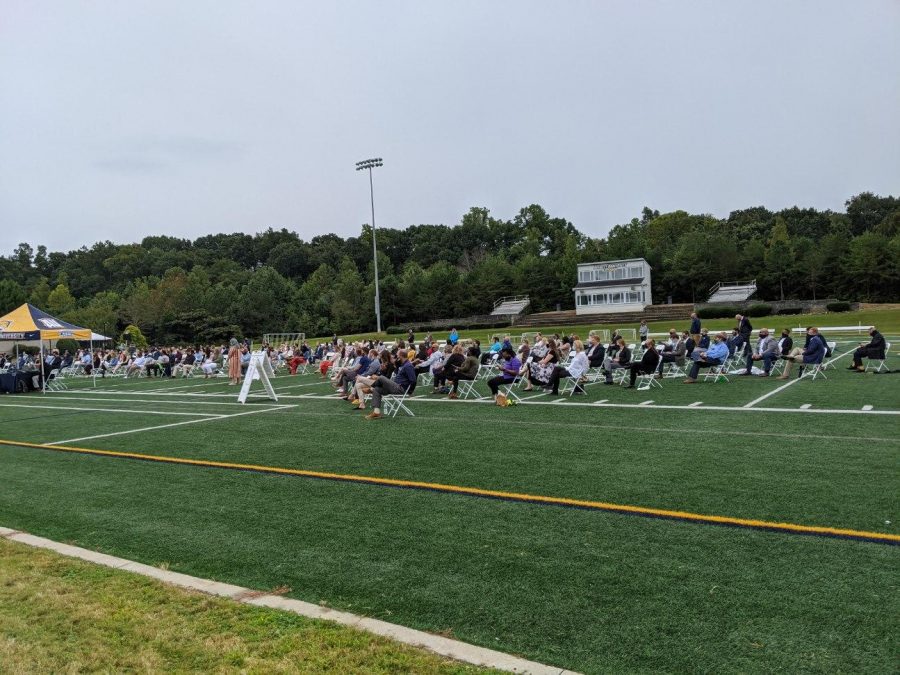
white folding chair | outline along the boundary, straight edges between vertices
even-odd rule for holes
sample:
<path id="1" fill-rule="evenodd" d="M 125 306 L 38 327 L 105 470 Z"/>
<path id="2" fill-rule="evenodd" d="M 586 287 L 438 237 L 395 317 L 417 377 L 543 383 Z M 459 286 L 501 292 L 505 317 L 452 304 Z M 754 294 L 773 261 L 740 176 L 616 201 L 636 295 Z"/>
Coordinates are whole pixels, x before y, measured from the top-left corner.
<path id="1" fill-rule="evenodd" d="M 458 398 L 464 400 L 469 398 L 470 396 L 479 397 L 478 393 L 475 387 L 477 380 L 477 376 L 476 379 L 466 380 L 468 379 L 459 379 L 457 393 Z"/>
<path id="2" fill-rule="evenodd" d="M 496 368 L 498 360 L 498 354 L 493 353 L 485 364 L 480 364 L 478 373 L 475 379 L 489 379 Z"/>
<path id="3" fill-rule="evenodd" d="M 564 396 L 571 396 L 575 394 L 576 390 L 580 389 L 583 394 L 584 392 L 584 384 L 586 383 L 581 382 L 581 378 L 567 377 L 563 383 L 559 393 Z"/>
<path id="4" fill-rule="evenodd" d="M 662 388 L 661 381 L 655 377 L 655 371 L 649 374 L 645 373 L 638 374 L 636 381 L 636 389 L 639 391 L 647 391 L 654 387 Z"/>
<path id="5" fill-rule="evenodd" d="M 628 377 L 630 369 L 629 367 L 624 367 L 620 368 L 616 368 L 612 369 L 612 380 L 614 384 L 620 385 L 624 384 Z"/>
<path id="6" fill-rule="evenodd" d="M 869 372 L 871 367 L 872 372 L 880 372 L 883 370 L 888 370 L 885 361 L 891 347 L 891 342 L 885 342 L 885 358 L 881 359 L 867 359 L 867 363 L 863 372 Z"/>
<path id="7" fill-rule="evenodd" d="M 773 362 L 772 368 L 770 374 L 772 376 L 779 375 L 783 372 L 785 365 L 785 360 L 779 355 Z"/>
<path id="8" fill-rule="evenodd" d="M 808 378 L 815 381 L 817 377 L 821 377 L 826 380 L 828 379 L 824 371 L 825 370 L 824 363 L 817 363 L 813 364 L 806 364 L 801 366 L 805 369 L 800 379 Z"/>
<path id="9" fill-rule="evenodd" d="M 523 379 L 523 375 L 518 375 L 510 382 L 499 385 L 498 392 L 504 394 L 508 399 L 510 398 L 514 399 L 518 402 L 521 402 L 521 397 L 513 390 L 519 385 Z"/>
<path id="10" fill-rule="evenodd" d="M 712 380 L 714 383 L 719 381 L 719 377 L 730 383 L 730 381 L 727 375 L 728 371 L 727 369 L 730 359 L 726 359 L 721 365 L 709 367 L 704 375 L 704 382 Z"/>
<path id="11" fill-rule="evenodd" d="M 69 389 L 59 377 L 59 369 L 52 369 L 48 375 L 45 386 L 47 390 L 54 391 L 61 391 Z"/>
<path id="12" fill-rule="evenodd" d="M 823 361 L 821 365 L 821 370 L 835 369 L 834 365 L 831 361 L 827 356 L 823 358 Z M 833 341 L 827 343 L 828 354 L 829 353 L 833 355 L 835 351 L 837 346 L 837 342 Z"/>
<path id="13" fill-rule="evenodd" d="M 409 409 L 406 403 L 407 398 L 411 395 L 412 386 L 406 388 L 402 394 L 386 394 L 382 396 L 382 408 L 386 417 L 396 417 L 397 413 L 402 410 L 409 416 L 414 416 L 413 412 Z"/>
<path id="14" fill-rule="evenodd" d="M 664 363 L 663 372 L 663 378 L 676 378 L 678 377 L 683 378 L 687 376 L 687 373 L 684 365 L 680 365 L 676 362 L 673 361 Z"/>

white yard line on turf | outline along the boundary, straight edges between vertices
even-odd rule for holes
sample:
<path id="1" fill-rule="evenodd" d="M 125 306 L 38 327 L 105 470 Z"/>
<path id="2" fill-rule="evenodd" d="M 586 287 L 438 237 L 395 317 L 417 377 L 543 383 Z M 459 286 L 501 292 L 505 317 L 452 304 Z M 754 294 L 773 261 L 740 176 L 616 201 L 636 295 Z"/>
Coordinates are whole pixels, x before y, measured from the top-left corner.
<path id="1" fill-rule="evenodd" d="M 290 405 L 281 405 L 279 406 L 253 410 L 239 413 L 206 417 L 204 419 L 200 419 L 142 428 L 76 438 L 61 440 L 42 444 L 44 445 L 60 445 L 82 441 L 150 431 L 205 422 L 212 421 L 218 421 L 243 416 L 276 411 L 281 411 L 295 407 Z"/>
<path id="2" fill-rule="evenodd" d="M 542 393 L 534 394 L 535 395 L 521 397 L 521 401 L 526 401 L 544 396 L 546 396 L 547 392 L 540 392 Z"/>
<path id="3" fill-rule="evenodd" d="M 108 408 L 95 408 L 52 405 L 30 404 L 0 403 L 0 407 L 31 408 L 55 410 L 54 409 L 74 411 L 93 412 L 127 413 L 131 414 L 162 415 L 173 415 L 216 418 L 226 416 L 221 414 L 207 413 L 177 412 L 149 411 L 143 410 Z"/>
<path id="4" fill-rule="evenodd" d="M 741 413 L 762 412 L 780 412 L 799 413 L 885 415 L 892 416 L 900 415 L 900 410 L 821 409 L 811 408 L 807 409 L 774 407 L 761 408 L 754 408 L 704 405 L 700 406 L 663 404 L 643 405 L 639 403 L 620 403 L 588 402 L 565 400 L 565 407 L 582 407 L 653 410 L 717 411 Z M 474 404 L 493 404 L 492 400 L 472 399 L 449 401 L 445 398 L 437 399 L 422 398 L 415 403 L 441 403 L 447 405 Z M 334 397 L 311 394 L 306 394 L 301 396 L 285 396 L 284 399 L 329 400 L 336 401 Z M 532 401 L 523 398 L 519 405 L 536 406 L 556 405 L 555 400 Z"/>
<path id="5" fill-rule="evenodd" d="M 900 415 L 900 410 L 821 409 L 809 409 L 770 407 L 724 406 L 702 405 L 702 402 L 695 402 L 687 405 L 659 404 L 644 406 L 639 403 L 608 403 L 606 398 L 596 402 L 566 401 L 565 406 L 602 407 L 628 409 L 714 411 L 737 412 L 778 412 L 834 414 Z M 445 398 L 437 399 L 419 398 L 416 402 L 454 404 L 494 404 L 490 397 L 482 397 L 449 401 Z M 337 401 L 337 398 L 329 395 L 307 393 L 301 394 L 279 396 L 279 400 L 326 400 Z M 212 398 L 234 398 L 234 394 L 158 393 L 155 397 L 169 396 L 176 397 Z M 529 400 L 545 396 L 539 393 L 536 397 L 527 397 L 522 399 L 522 405 L 557 405 L 551 400 Z M 96 394 L 107 394 L 139 396 L 147 395 L 139 392 L 109 392 L 97 391 Z M 248 400 L 264 402 L 269 400 L 263 395 L 251 395 Z M 189 404 L 193 401 L 182 398 L 180 402 Z M 53 395 L 70 393 L 72 392 L 53 392 Z M 78 393 L 96 393 L 92 391 L 79 391 Z"/>
<path id="6" fill-rule="evenodd" d="M 688 432 L 702 435 L 777 438 L 795 438 L 838 441 L 852 441 L 856 442 L 867 441 L 900 444 L 900 438 L 892 437 L 848 436 L 836 436 L 832 434 L 811 434 L 756 431 L 721 430 L 708 430 L 681 428 L 668 428 L 656 426 L 627 426 L 620 424 L 608 425 L 592 423 L 579 423 L 504 419 L 504 426 L 533 426 L 562 429 L 573 428 L 579 429 L 644 432 L 653 434 L 660 433 L 669 433 L 683 435 Z M 320 417 L 348 419 L 354 419 L 354 415 L 348 415 L 352 410 L 337 412 L 322 412 L 304 411 L 300 409 L 296 414 L 300 417 Z M 496 425 L 495 417 L 478 419 L 469 417 L 466 421 L 467 424 Z M 428 416 L 429 421 L 457 423 L 459 418 L 439 416 Z"/>
<path id="7" fill-rule="evenodd" d="M 283 386 L 279 386 L 275 387 L 276 393 L 280 391 L 285 391 L 291 389 L 314 386 L 330 384 L 326 381 L 319 381 L 317 382 L 310 382 L 306 383 Z"/>
<path id="8" fill-rule="evenodd" d="M 150 402 L 145 397 L 157 398 L 162 397 L 174 397 L 178 403 L 192 404 L 201 399 L 213 399 L 220 398 L 231 399 L 232 403 L 237 403 L 237 392 L 224 394 L 214 393 L 176 392 L 172 393 L 147 391 L 143 392 L 122 392 L 106 390 L 67 390 L 63 391 L 47 392 L 47 396 L 64 395 L 72 399 L 76 395 L 90 395 L 90 399 L 101 396 L 132 397 L 143 397 L 139 398 L 126 399 L 136 402 Z M 249 394 L 248 400 L 271 401 L 263 392 Z M 229 401 L 223 401 L 218 405 L 228 405 Z M 206 402 L 205 405 L 216 405 L 216 402 Z M 286 398 L 300 398 L 300 396 L 286 396 Z M 155 401 L 161 403 L 164 401 Z"/>
<path id="9" fill-rule="evenodd" d="M 136 404 L 187 405 L 194 406 L 194 405 L 217 406 L 221 407 L 228 406 L 238 406 L 245 407 L 245 405 L 235 401 L 211 401 L 187 400 L 186 401 L 176 400 L 140 399 L 131 399 L 126 402 Z M 103 398 L 99 396 L 70 396 L 66 396 L 66 400 L 101 401 L 110 401 L 121 402 L 121 398 Z M 67 392 L 53 392 L 56 393 L 69 393 Z M 267 398 L 263 400 L 271 400 Z"/>
<path id="10" fill-rule="evenodd" d="M 743 407 L 748 409 L 753 407 L 757 404 L 795 384 L 801 380 L 798 376 L 794 379 L 789 381 L 773 390 L 746 404 Z M 848 351 L 843 353 L 827 362 L 828 365 L 843 357 L 852 353 Z"/>

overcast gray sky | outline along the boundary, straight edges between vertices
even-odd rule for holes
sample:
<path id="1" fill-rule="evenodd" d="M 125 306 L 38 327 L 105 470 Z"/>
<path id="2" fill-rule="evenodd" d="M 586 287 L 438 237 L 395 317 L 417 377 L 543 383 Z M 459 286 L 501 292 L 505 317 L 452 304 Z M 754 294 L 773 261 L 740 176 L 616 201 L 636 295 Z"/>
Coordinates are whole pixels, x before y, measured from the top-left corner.
<path id="1" fill-rule="evenodd" d="M 22 240 L 64 251 L 102 239 L 128 243 L 153 233 L 182 236 L 288 227 L 307 239 L 326 231 L 353 236 L 370 217 L 367 179 L 353 164 L 372 155 L 385 158 L 375 177 L 377 225 L 399 227 L 422 223 L 456 224 L 470 206 L 488 206 L 496 217 L 511 218 L 520 207 L 536 202 L 595 237 L 639 214 L 642 206 L 726 215 L 729 210 L 756 205 L 842 209 L 844 199 L 863 190 L 900 194 L 900 0 L 647 1 L 343 1 L 0 0 L 0 253 L 7 255 Z"/>

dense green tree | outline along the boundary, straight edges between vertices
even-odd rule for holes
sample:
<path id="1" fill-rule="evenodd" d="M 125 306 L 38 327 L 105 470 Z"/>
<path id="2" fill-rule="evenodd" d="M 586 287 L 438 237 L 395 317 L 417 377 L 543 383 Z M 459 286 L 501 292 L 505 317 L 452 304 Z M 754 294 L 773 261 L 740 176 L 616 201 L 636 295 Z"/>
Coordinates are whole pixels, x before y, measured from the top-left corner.
<path id="1" fill-rule="evenodd" d="M 115 337 L 119 332 L 119 315 L 121 299 L 117 293 L 111 292 L 102 292 L 90 299 L 86 306 L 74 310 L 67 315 L 71 321 L 77 325 L 91 329 L 96 332 L 106 336 Z"/>
<path id="2" fill-rule="evenodd" d="M 784 284 L 795 263 L 795 255 L 787 228 L 787 224 L 783 217 L 777 215 L 765 256 L 765 278 L 770 286 L 776 286 L 779 290 L 779 299 L 783 301 L 785 296 L 784 291 Z"/>
<path id="3" fill-rule="evenodd" d="M 873 229 L 894 212 L 900 210 L 900 199 L 891 196 L 887 197 L 881 197 L 870 192 L 864 192 L 846 201 L 846 212 L 850 222 L 851 233 L 855 236 Z"/>
<path id="4" fill-rule="evenodd" d="M 355 264 L 349 256 L 345 256 L 341 262 L 334 284 L 334 294 L 330 309 L 334 329 L 340 332 L 358 332 L 370 324 L 370 316 L 373 312 L 362 292 L 364 287 L 363 280 Z"/>
<path id="5" fill-rule="evenodd" d="M 43 309 L 47 308 L 48 299 L 51 292 L 51 289 L 46 278 L 41 277 L 33 287 L 30 293 L 28 302 L 37 307 Z"/>
<path id="6" fill-rule="evenodd" d="M 806 238 L 801 238 L 795 242 L 796 270 L 800 286 L 809 292 L 813 300 L 817 299 L 817 292 L 823 287 L 823 269 L 826 259 L 826 253 L 818 243 Z"/>
<path id="7" fill-rule="evenodd" d="M 331 304 L 333 300 L 336 274 L 332 267 L 323 263 L 305 281 L 295 294 L 293 308 L 294 327 L 299 332 L 304 332 L 308 335 L 326 335 L 332 331 L 331 318 Z"/>
<path id="8" fill-rule="evenodd" d="M 774 220 L 774 214 L 764 207 L 758 206 L 745 209 L 733 211 L 728 216 L 727 223 L 730 230 L 739 241 L 744 242 L 756 239 L 761 240 L 767 237 Z"/>
<path id="9" fill-rule="evenodd" d="M 274 246 L 268 253 L 266 264 L 279 272 L 282 276 L 292 279 L 301 279 L 306 277 L 311 271 L 310 265 L 309 252 L 306 247 L 298 240 L 293 241 L 283 241 Z"/>
<path id="10" fill-rule="evenodd" d="M 715 281 L 757 278 L 761 299 L 799 297 L 894 300 L 900 295 L 900 199 L 863 193 L 848 199 L 846 214 L 793 206 L 774 213 L 761 205 L 731 212 L 726 219 L 680 211 L 662 213 L 647 206 L 632 221 L 613 226 L 607 237 L 586 237 L 567 220 L 531 203 L 509 219 L 496 218 L 485 207 L 472 207 L 456 225 L 420 224 L 403 229 L 383 228 L 376 230 L 383 323 L 389 325 L 489 313 L 500 296 L 528 293 L 534 311 L 572 307 L 577 263 L 642 256 L 653 268 L 654 301 L 704 301 Z M 117 244 L 107 241 L 63 253 L 24 242 L 0 260 L 0 301 L 9 305 L 24 298 L 42 308 L 109 334 L 132 322 L 155 341 L 220 340 L 230 335 L 297 330 L 310 334 L 373 329 L 375 322 L 371 227 L 363 225 L 358 236 L 319 235 L 307 242 L 285 228 L 269 228 L 257 234 L 219 233 L 191 240 L 164 235 L 144 237 L 139 243 Z"/>
<path id="11" fill-rule="evenodd" d="M 75 309 L 77 302 L 67 286 L 61 283 L 49 294 L 47 301 L 47 311 L 56 316 L 64 319 Z"/>
<path id="12" fill-rule="evenodd" d="M 261 335 L 267 332 L 284 332 L 292 329 L 288 322 L 296 289 L 295 285 L 271 267 L 264 266 L 254 271 L 246 285 L 240 291 L 236 303 L 232 308 L 231 316 L 234 322 L 241 326 L 246 335 Z"/>
<path id="13" fill-rule="evenodd" d="M 900 266 L 900 261 L 896 254 L 896 248 L 889 239 L 875 232 L 867 232 L 856 237 L 850 242 L 847 269 L 851 276 L 851 286 L 861 292 L 861 299 L 868 301 L 895 299 L 886 294 L 887 289 L 896 288 Z"/>
<path id="14" fill-rule="evenodd" d="M 27 301 L 27 294 L 24 288 L 16 281 L 9 279 L 5 279 L 0 282 L 0 315 L 5 314 L 21 305 Z"/>

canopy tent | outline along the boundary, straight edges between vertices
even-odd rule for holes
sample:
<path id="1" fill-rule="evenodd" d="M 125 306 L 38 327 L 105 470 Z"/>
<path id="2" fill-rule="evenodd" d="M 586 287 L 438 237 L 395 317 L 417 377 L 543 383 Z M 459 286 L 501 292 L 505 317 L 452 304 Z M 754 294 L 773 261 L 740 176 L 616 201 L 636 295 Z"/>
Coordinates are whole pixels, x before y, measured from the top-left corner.
<path id="1" fill-rule="evenodd" d="M 43 369 L 44 356 L 43 341 L 52 341 L 66 338 L 91 342 L 91 350 L 92 354 L 93 332 L 89 329 L 83 328 L 58 319 L 30 304 L 26 303 L 0 318 L 0 342 L 37 342 L 40 346 L 41 369 Z M 43 377 L 43 387 L 46 392 L 46 379 Z"/>
<path id="2" fill-rule="evenodd" d="M 30 304 L 26 303 L 0 318 L 0 341 L 19 341 L 23 342 L 45 340 L 56 340 L 64 338 L 89 341 L 93 338 L 91 329 L 82 328 L 58 319 Z"/>
<path id="3" fill-rule="evenodd" d="M 108 337 L 97 333 L 92 332 L 91 337 L 91 341 L 96 342 L 101 342 L 112 341 L 113 338 Z"/>

